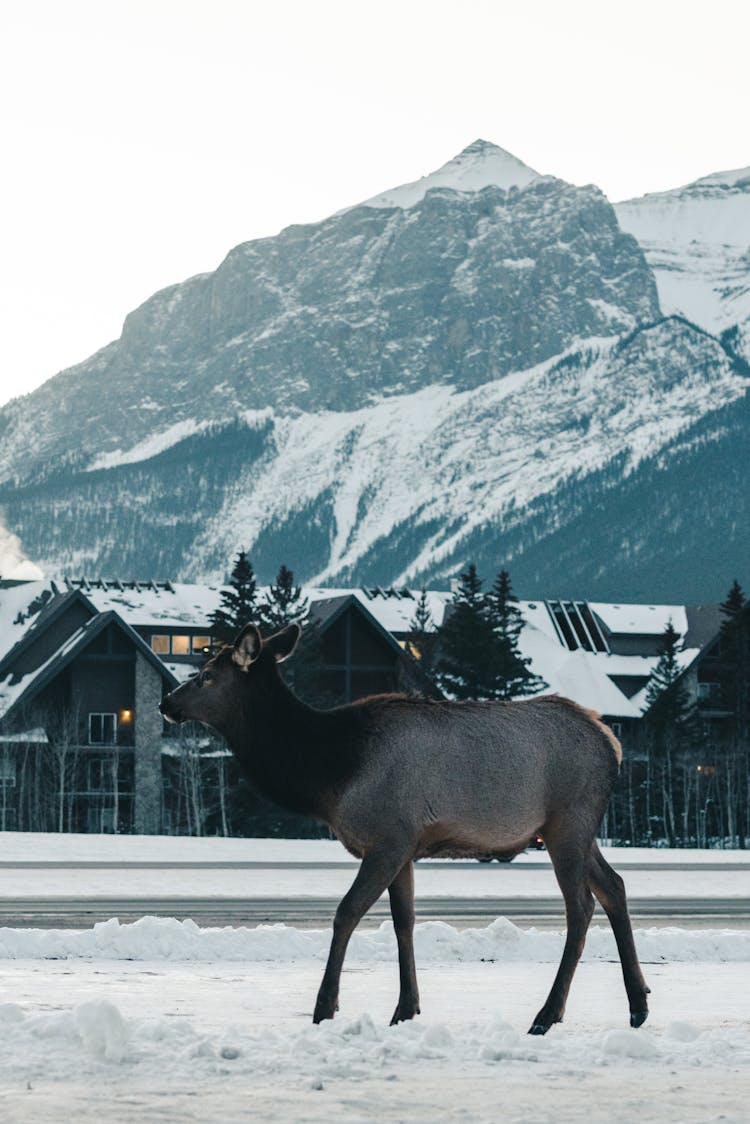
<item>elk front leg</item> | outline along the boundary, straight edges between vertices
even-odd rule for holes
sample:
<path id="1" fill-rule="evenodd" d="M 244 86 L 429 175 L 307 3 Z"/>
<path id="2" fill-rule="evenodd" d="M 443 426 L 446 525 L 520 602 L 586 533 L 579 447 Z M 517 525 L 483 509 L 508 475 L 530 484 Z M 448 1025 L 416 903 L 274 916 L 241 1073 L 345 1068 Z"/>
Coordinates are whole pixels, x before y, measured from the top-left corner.
<path id="1" fill-rule="evenodd" d="M 410 1019 L 420 1012 L 413 943 L 413 932 L 415 916 L 414 905 L 414 870 L 413 863 L 410 859 L 404 866 L 390 885 L 389 892 L 391 911 L 398 946 L 400 981 L 400 991 L 398 1003 L 391 1021 L 391 1025 Z"/>
<path id="2" fill-rule="evenodd" d="M 391 883 L 403 866 L 406 856 L 402 848 L 395 851 L 375 851 L 365 856 L 352 886 L 339 905 L 333 922 L 333 936 L 326 968 L 318 994 L 313 1016 L 314 1024 L 333 1017 L 338 1007 L 338 997 L 340 976 L 349 939 L 360 920 Z"/>

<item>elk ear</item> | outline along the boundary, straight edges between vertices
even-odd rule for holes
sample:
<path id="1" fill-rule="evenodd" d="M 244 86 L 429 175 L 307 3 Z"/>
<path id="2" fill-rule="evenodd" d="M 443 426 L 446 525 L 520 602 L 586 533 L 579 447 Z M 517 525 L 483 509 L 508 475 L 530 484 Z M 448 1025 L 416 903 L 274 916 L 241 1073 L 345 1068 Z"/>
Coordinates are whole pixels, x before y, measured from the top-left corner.
<path id="1" fill-rule="evenodd" d="M 235 640 L 232 652 L 232 660 L 242 671 L 247 671 L 250 666 L 259 656 L 262 643 L 260 632 L 255 624 L 248 624 L 239 634 Z"/>
<path id="2" fill-rule="evenodd" d="M 278 662 L 282 662 L 292 655 L 301 635 L 301 628 L 299 624 L 294 622 L 264 641 L 264 648 L 270 651 Z"/>

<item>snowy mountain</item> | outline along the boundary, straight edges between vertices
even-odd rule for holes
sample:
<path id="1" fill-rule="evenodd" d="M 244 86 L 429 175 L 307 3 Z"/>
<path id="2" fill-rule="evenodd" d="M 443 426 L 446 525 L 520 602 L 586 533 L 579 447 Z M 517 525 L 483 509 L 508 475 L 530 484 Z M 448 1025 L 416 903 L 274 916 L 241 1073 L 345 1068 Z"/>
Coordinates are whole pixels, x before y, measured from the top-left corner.
<path id="1" fill-rule="evenodd" d="M 750 168 L 711 174 L 676 190 L 652 194 L 614 205 L 621 227 L 638 238 L 655 275 L 663 312 L 681 314 L 714 334 L 731 331 L 738 350 L 750 360 Z"/>
<path id="2" fill-rule="evenodd" d="M 263 579 L 284 560 L 305 581 L 386 583 L 446 578 L 470 556 L 490 570 L 509 562 L 517 582 L 543 581 L 557 592 L 617 599 L 634 566 L 657 577 L 637 598 L 686 598 L 685 577 L 666 567 L 663 529 L 649 523 L 649 495 L 641 494 L 637 559 L 627 550 L 634 510 L 633 481 L 646 481 L 651 465 L 686 457 L 725 437 L 731 427 L 707 428 L 684 448 L 678 443 L 712 417 L 740 415 L 750 376 L 733 335 L 721 339 L 688 316 L 662 316 L 655 279 L 664 282 L 600 191 L 540 175 L 500 148 L 478 140 L 433 174 L 316 223 L 236 247 L 216 270 L 159 292 L 127 317 L 120 340 L 0 411 L 0 499 L 9 528 L 50 575 L 78 572 L 216 580 L 239 545 L 247 547 Z M 574 525 L 580 542 L 587 503 L 598 510 L 597 534 L 607 527 L 612 544 L 581 555 L 560 539 Z M 728 534 L 729 554 L 716 551 L 717 583 L 698 597 L 717 597 L 740 566 Z M 555 569 L 554 549 L 570 554 L 570 570 Z M 607 520 L 627 491 L 621 526 Z"/>
<path id="3" fill-rule="evenodd" d="M 398 207 L 406 209 L 421 201 L 430 189 L 445 188 L 466 193 L 475 192 L 490 186 L 498 187 L 506 191 L 513 187 L 523 188 L 542 177 L 518 158 L 492 143 L 478 139 L 436 171 L 415 181 L 384 192 L 365 201 L 364 205 L 375 207 Z"/>

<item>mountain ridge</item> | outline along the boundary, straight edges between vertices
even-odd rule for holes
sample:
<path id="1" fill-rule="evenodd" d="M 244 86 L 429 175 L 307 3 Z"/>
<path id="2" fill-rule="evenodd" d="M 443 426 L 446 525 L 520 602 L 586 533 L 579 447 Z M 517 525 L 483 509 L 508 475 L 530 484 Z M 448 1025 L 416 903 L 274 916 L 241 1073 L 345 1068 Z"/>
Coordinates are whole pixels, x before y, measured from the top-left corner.
<path id="1" fill-rule="evenodd" d="M 474 142 L 436 172 L 315 223 L 287 227 L 277 236 L 239 244 L 214 271 L 157 292 L 126 317 L 121 338 L 0 412 L 0 497 L 9 527 L 51 574 L 90 572 L 166 573 L 175 578 L 220 580 L 237 546 L 249 548 L 263 580 L 284 560 L 302 580 L 337 582 L 444 580 L 474 551 L 512 566 L 523 580 L 546 573 L 546 549 L 581 518 L 575 496 L 607 494 L 613 513 L 634 485 L 666 478 L 648 474 L 684 434 L 719 413 L 741 409 L 749 386 L 745 321 L 733 322 L 727 308 L 744 308 L 736 293 L 722 296 L 722 318 L 692 317 L 662 300 L 664 231 L 683 233 L 684 188 L 661 200 L 660 249 L 623 227 L 654 222 L 652 205 L 634 201 L 613 207 L 598 189 L 543 176 L 489 142 Z M 584 557 L 575 559 L 576 582 L 589 582 L 588 596 L 619 598 L 627 563 Z M 640 565 L 657 576 L 664 568 L 658 527 L 641 533 Z M 712 231 L 716 228 L 717 185 L 709 182 Z M 680 481 L 691 454 L 679 446 Z M 728 195 L 745 199 L 741 176 Z M 706 422 L 712 441 L 725 439 Z M 486 182 L 506 176 L 527 182 Z"/>

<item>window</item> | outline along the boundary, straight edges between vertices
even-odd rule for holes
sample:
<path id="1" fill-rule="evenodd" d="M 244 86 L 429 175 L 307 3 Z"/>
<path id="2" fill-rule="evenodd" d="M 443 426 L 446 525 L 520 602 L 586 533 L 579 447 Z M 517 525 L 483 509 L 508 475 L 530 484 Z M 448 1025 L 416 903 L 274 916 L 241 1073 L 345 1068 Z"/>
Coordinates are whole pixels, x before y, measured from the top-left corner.
<path id="1" fill-rule="evenodd" d="M 705 682 L 698 682 L 698 697 L 700 701 L 709 702 L 719 702 L 721 699 L 721 685 L 717 682 Z"/>
<path id="2" fill-rule="evenodd" d="M 622 735 L 622 722 L 613 721 L 609 723 L 610 727 L 615 736 L 619 739 Z"/>
<path id="3" fill-rule="evenodd" d="M 175 655 L 179 656 L 198 655 L 202 656 L 206 654 L 204 649 L 209 648 L 211 644 L 211 637 L 207 635 L 190 635 L 180 634 L 176 635 L 158 634 L 152 634 L 150 641 L 152 651 L 161 656 Z"/>
<path id="4" fill-rule="evenodd" d="M 89 713 L 89 744 L 108 745 L 115 744 L 117 731 L 117 716 L 113 713 Z"/>
<path id="5" fill-rule="evenodd" d="M 547 601 L 546 605 L 557 631 L 559 637 L 568 648 L 574 651 L 580 648 L 586 651 L 606 652 L 608 648 L 600 628 L 588 604 L 584 602 L 573 602 Z"/>
<path id="6" fill-rule="evenodd" d="M 4 757 L 0 759 L 0 786 L 14 787 L 16 783 L 16 760 L 12 757 Z"/>
<path id="7" fill-rule="evenodd" d="M 105 761 L 100 758 L 92 758 L 87 763 L 87 790 L 99 792 L 104 790 L 107 786 L 106 781 L 107 779 Z"/>

